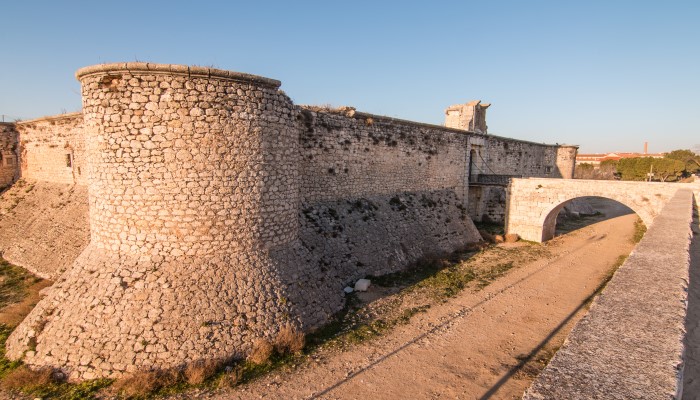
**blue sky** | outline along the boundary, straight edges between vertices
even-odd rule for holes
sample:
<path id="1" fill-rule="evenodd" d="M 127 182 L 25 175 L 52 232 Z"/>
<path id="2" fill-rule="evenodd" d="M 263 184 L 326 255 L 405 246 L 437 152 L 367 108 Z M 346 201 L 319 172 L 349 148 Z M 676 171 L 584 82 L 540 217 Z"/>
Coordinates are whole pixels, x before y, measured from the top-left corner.
<path id="1" fill-rule="evenodd" d="M 0 114 L 23 119 L 80 110 L 80 88 L 73 74 L 79 67 L 106 62 L 141 61 L 209 66 L 261 75 L 281 80 L 283 90 L 298 104 L 348 105 L 367 112 L 441 125 L 446 106 L 475 99 L 493 103 L 487 114 L 489 133 L 538 142 L 580 144 L 580 152 L 641 151 L 646 140 L 651 152 L 700 147 L 700 1 L 424 1 L 250 1 L 192 2 L 166 1 L 20 1 L 3 2 L 0 29 Z"/>

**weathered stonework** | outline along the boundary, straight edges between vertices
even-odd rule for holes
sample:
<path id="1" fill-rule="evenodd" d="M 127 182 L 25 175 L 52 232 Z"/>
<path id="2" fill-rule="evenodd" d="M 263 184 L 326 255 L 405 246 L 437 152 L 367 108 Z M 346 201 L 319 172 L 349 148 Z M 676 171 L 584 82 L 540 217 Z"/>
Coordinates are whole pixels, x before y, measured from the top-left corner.
<path id="1" fill-rule="evenodd" d="M 486 111 L 490 104 L 486 103 L 482 104 L 478 99 L 465 104 L 452 105 L 445 110 L 446 117 L 445 122 L 445 126 L 477 133 L 487 133 L 486 116 Z"/>
<path id="2" fill-rule="evenodd" d="M 15 125 L 11 123 L 0 123 L 0 191 L 13 183 L 19 176 L 19 170 L 18 166 L 19 160 L 18 134 L 15 128 Z"/>
<path id="3" fill-rule="evenodd" d="M 293 105 L 275 80 L 208 68 L 139 63 L 95 65 L 78 71 L 83 93 L 82 123 L 77 115 L 35 120 L 18 125 L 22 140 L 23 172 L 29 180 L 70 183 L 88 188 L 90 243 L 7 341 L 7 355 L 33 366 L 59 366 L 72 379 L 120 376 L 140 369 L 176 367 L 201 359 L 244 357 L 257 337 L 273 338 L 281 325 L 290 323 L 307 330 L 327 321 L 344 304 L 342 288 L 357 278 L 397 271 L 425 255 L 447 253 L 481 238 L 468 215 L 470 174 L 550 174 L 561 163 L 555 147 L 361 113 L 349 108 L 334 110 Z"/>
<path id="4" fill-rule="evenodd" d="M 52 117 L 46 117 L 17 123 L 16 128 L 21 139 L 20 144 L 21 175 L 23 179 L 57 183 L 85 185 L 87 182 L 86 178 L 83 133 L 83 113 L 71 113 Z"/>

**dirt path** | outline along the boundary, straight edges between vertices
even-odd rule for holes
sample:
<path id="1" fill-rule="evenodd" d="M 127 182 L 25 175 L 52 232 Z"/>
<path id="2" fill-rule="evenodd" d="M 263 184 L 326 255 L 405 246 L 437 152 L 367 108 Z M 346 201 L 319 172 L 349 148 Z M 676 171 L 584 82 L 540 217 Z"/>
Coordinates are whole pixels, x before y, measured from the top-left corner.
<path id="1" fill-rule="evenodd" d="M 481 291 L 465 290 L 460 295 L 417 315 L 406 325 L 401 325 L 385 336 L 357 346 L 346 352 L 321 352 L 310 361 L 269 375 L 250 384 L 216 393 L 189 393 L 188 397 L 227 399 L 233 398 L 300 399 L 312 398 L 335 399 L 371 398 L 376 399 L 410 398 L 415 399 L 518 399 L 548 359 L 561 344 L 577 320 L 585 313 L 587 302 L 620 256 L 629 254 L 633 246 L 630 240 L 636 215 L 630 214 L 597 223 L 551 241 L 546 245 L 552 256 L 513 270 Z M 604 210 L 609 216 L 625 212 L 617 208 Z"/>

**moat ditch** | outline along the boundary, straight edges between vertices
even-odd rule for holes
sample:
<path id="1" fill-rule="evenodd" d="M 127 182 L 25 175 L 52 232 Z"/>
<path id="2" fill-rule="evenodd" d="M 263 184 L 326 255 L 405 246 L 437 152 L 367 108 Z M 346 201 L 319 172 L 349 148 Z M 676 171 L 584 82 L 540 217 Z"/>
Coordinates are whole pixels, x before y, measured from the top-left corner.
<path id="1" fill-rule="evenodd" d="M 146 380 L 140 384 L 145 388 L 153 384 L 151 394 L 132 392 L 130 398 L 143 398 L 152 396 L 246 398 L 264 394 L 274 398 L 305 397 L 352 398 L 367 389 L 362 379 L 416 347 L 419 352 L 428 349 L 433 341 L 451 341 L 469 319 L 488 303 L 500 302 L 500 308 L 495 314 L 510 315 L 508 300 L 500 300 L 508 291 L 521 290 L 518 285 L 531 279 L 528 274 L 538 274 L 527 269 L 549 269 L 582 250 L 581 243 L 601 244 L 600 237 L 615 236 L 628 242 L 634 236 L 633 219 L 629 218 L 627 238 L 622 238 L 620 233 L 598 231 L 595 225 L 615 214 L 608 213 L 574 220 L 568 228 L 574 231 L 542 246 L 524 242 L 472 247 L 446 258 L 427 258 L 406 271 L 379 277 L 368 277 L 374 282 L 369 291 L 348 296 L 346 307 L 333 322 L 307 337 L 304 353 L 295 355 L 274 355 L 260 365 L 247 362 L 232 363 L 195 385 L 187 384 L 185 379 L 169 377 L 171 385 Z M 509 357 L 503 358 L 501 354 L 511 346 L 500 339 L 494 341 L 482 332 L 472 332 L 466 335 L 475 340 L 480 354 L 466 357 L 468 363 L 479 366 L 474 370 L 454 368 L 450 374 L 456 381 L 492 382 L 487 391 L 465 388 L 465 393 L 480 393 L 498 398 L 509 398 L 509 393 L 521 393 L 552 356 L 577 318 L 584 314 L 586 305 L 609 278 L 611 272 L 627 253 L 609 258 L 584 285 L 591 288 L 576 306 L 574 316 L 563 316 L 548 339 L 528 348 L 519 344 L 508 351 Z M 26 386 L 18 397 L 67 398 L 124 398 L 126 393 L 118 394 L 106 379 L 75 385 L 47 382 Z M 26 302 L 26 293 L 39 293 L 37 288 L 48 283 L 23 274 L 25 284 L 8 288 L 16 293 L 10 302 Z M 2 358 L 0 374 L 5 375 L 19 366 Z M 416 373 L 431 373 L 412 361 L 405 364 Z M 15 322 L 9 322 L 1 327 L 5 338 Z M 4 263 L 3 270 L 14 271 L 23 271 Z M 396 379 L 382 379 L 373 377 L 390 386 Z M 624 225 L 608 223 L 606 229 Z M 524 324 L 538 326 L 536 320 Z M 452 382 L 452 388 L 465 386 Z M 3 283 L 11 281 L 3 277 Z"/>

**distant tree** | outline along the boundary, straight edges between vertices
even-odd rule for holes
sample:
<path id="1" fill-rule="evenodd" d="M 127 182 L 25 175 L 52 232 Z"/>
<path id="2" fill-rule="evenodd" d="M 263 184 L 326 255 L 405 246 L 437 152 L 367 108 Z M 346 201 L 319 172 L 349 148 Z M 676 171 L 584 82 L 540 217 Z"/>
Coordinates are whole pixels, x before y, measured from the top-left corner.
<path id="1" fill-rule="evenodd" d="M 670 159 L 677 160 L 683 162 L 685 166 L 685 170 L 683 174 L 685 176 L 695 173 L 700 171 L 700 157 L 692 151 L 687 149 L 678 149 L 670 152 L 666 154 L 665 158 Z"/>
<path id="2" fill-rule="evenodd" d="M 616 179 L 620 179 L 617 168 L 618 164 L 618 160 L 606 160 L 601 162 L 598 171 L 600 178 L 597 179 L 613 180 Z"/>
<path id="3" fill-rule="evenodd" d="M 586 163 L 582 163 L 578 165 L 577 165 L 575 169 L 574 179 L 593 179 L 593 172 L 595 168 L 592 164 Z"/>
<path id="4" fill-rule="evenodd" d="M 686 163 L 683 161 L 667 158 L 661 159 L 655 159 L 651 162 L 654 168 L 654 174 L 659 177 L 662 182 L 670 181 L 674 181 L 683 176 L 686 171 Z"/>
<path id="5" fill-rule="evenodd" d="M 622 180 L 633 181 L 641 181 L 646 179 L 646 174 L 650 171 L 651 159 L 649 156 L 644 158 L 627 158 L 619 160 L 617 167 L 617 172 L 619 173 Z"/>
<path id="6" fill-rule="evenodd" d="M 652 180 L 659 180 L 663 182 L 675 180 L 682 176 L 686 169 L 683 161 L 666 158 L 657 159 L 650 157 L 641 157 L 637 158 L 620 159 L 617 170 L 620 175 L 622 180 L 643 181 L 648 179 L 648 173 L 653 172 Z"/>
<path id="7" fill-rule="evenodd" d="M 693 151 L 686 149 L 681 149 L 677 150 L 674 150 L 670 152 L 665 155 L 665 158 L 683 161 L 696 158 L 697 156 Z"/>
<path id="8" fill-rule="evenodd" d="M 575 173 L 575 178 L 578 179 L 610 180 L 616 179 L 616 162 L 613 160 L 606 160 L 597 166 L 587 163 L 583 163 L 576 166 Z"/>

